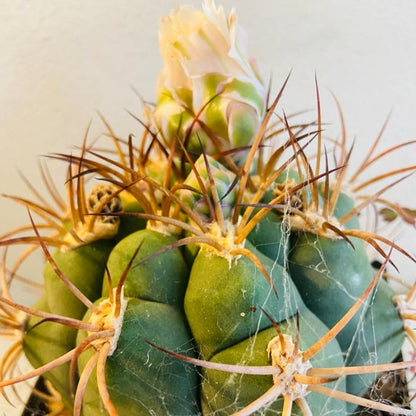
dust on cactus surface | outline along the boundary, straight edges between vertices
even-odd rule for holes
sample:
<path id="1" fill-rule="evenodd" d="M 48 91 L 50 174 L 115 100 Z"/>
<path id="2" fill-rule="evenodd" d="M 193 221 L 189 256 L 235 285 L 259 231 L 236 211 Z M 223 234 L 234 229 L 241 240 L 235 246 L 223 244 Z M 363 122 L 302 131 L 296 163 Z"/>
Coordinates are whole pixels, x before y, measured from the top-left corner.
<path id="1" fill-rule="evenodd" d="M 0 391 L 7 401 L 19 400 L 19 385 L 41 375 L 42 391 L 34 389 L 44 410 L 54 415 L 225 415 L 291 415 L 416 414 L 407 386 L 416 361 L 403 361 L 401 351 L 404 341 L 416 349 L 413 304 L 416 288 L 403 282 L 394 260 L 401 255 L 416 263 L 410 247 L 401 247 L 385 232 L 387 225 L 414 227 L 414 210 L 389 199 L 385 193 L 412 174 L 416 166 L 392 166 L 382 174 L 372 176 L 370 166 L 397 152 L 406 152 L 414 143 L 409 141 L 383 149 L 381 134 L 370 144 L 367 155 L 356 155 L 342 123 L 340 137 L 327 137 L 322 117 L 319 84 L 315 79 L 316 110 L 305 121 L 305 113 L 286 114 L 280 103 L 291 76 L 281 80 L 281 88 L 273 96 L 245 47 L 243 32 L 233 10 L 228 14 L 211 0 L 205 0 L 201 11 L 182 6 L 161 20 L 160 43 L 163 66 L 157 80 L 157 103 L 145 104 L 136 134 L 120 138 L 102 115 L 101 120 L 107 133 L 98 141 L 90 139 L 87 131 L 78 152 L 48 154 L 48 158 L 66 166 L 66 178 L 55 178 L 45 162 L 41 167 L 44 189 L 36 189 L 26 179 L 27 191 L 5 196 L 27 211 L 27 223 L 1 236 L 0 335 L 14 340 L 0 360 Z M 12 297 L 11 290 L 18 279 L 41 293 L 35 305 L 24 305 Z M 21 272 L 38 252 L 44 257 L 43 284 L 35 288 L 30 274 Z M 17 362 L 23 354 L 34 368 L 21 372 Z M 350 168 L 349 161 L 358 157 L 364 161 L 356 170 Z"/>

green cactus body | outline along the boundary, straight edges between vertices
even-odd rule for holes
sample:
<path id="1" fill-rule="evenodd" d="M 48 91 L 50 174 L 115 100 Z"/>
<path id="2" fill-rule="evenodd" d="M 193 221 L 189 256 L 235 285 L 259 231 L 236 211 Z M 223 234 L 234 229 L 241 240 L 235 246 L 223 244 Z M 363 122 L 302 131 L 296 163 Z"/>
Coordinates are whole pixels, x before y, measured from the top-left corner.
<path id="1" fill-rule="evenodd" d="M 247 237 L 248 241 L 259 251 L 271 259 L 275 260 L 280 266 L 285 266 L 289 249 L 289 235 L 285 229 L 285 225 L 280 214 L 274 211 L 269 211 L 255 226 Z"/>
<path id="2" fill-rule="evenodd" d="M 242 256 L 236 259 L 229 260 L 217 254 L 201 248 L 195 260 L 191 270 L 189 282 L 184 301 L 186 315 L 193 334 L 203 357 L 208 358 L 222 350 L 235 344 L 255 334 L 259 330 L 270 327 L 271 323 L 266 316 L 252 310 L 260 306 L 271 315 L 276 322 L 281 322 L 302 310 L 304 306 L 292 282 L 282 267 L 274 263 L 255 249 L 247 242 L 245 247 L 258 256 L 266 269 L 269 273 L 278 296 L 273 291 L 265 277 L 252 261 Z"/>
<path id="3" fill-rule="evenodd" d="M 343 239 L 333 239 L 322 237 L 309 233 L 299 233 L 294 244 L 289 257 L 289 268 L 291 276 L 307 306 L 329 327 L 334 326 L 350 308 L 356 300 L 365 290 L 370 283 L 375 273 L 368 260 L 361 240 L 353 239 L 354 249 Z M 338 340 L 344 352 L 348 349 L 354 336 L 364 311 L 360 310 L 338 336 Z"/>
<path id="4" fill-rule="evenodd" d="M 354 249 L 344 240 L 340 239 L 334 240 L 313 235 L 308 232 L 298 236 L 290 255 L 289 262 L 290 273 L 306 305 L 329 327 L 335 325 L 367 287 L 375 274 L 364 251 L 363 242 L 357 239 L 352 239 Z M 347 363 L 351 365 L 363 365 L 390 362 L 398 355 L 403 339 L 403 325 L 400 317 L 392 301 L 392 292 L 386 287 L 386 283 L 381 281 L 374 295 L 374 302 L 370 298 L 365 304 L 337 336 L 338 341 L 342 349 L 347 355 Z M 374 374 L 350 377 L 348 384 L 348 392 L 363 394 L 375 378 Z"/>
<path id="5" fill-rule="evenodd" d="M 190 270 L 192 267 L 192 265 L 201 247 L 197 244 L 192 243 L 186 245 L 182 247 L 182 250 L 183 256 L 188 267 Z M 188 237 L 190 237 L 190 235 L 186 233 L 184 234 Z"/>
<path id="6" fill-rule="evenodd" d="M 115 237 L 116 241 L 119 241 L 133 232 L 142 229 L 146 228 L 146 220 L 137 217 L 131 216 L 120 216 L 120 224 L 118 232 Z M 136 199 L 128 194 L 126 195 L 122 193 L 121 199 L 122 203 L 122 212 L 129 214 L 139 213 L 143 213 L 143 209 Z"/>
<path id="7" fill-rule="evenodd" d="M 105 373 L 107 388 L 119 415 L 149 415 L 194 416 L 198 414 L 198 383 L 196 371 L 194 367 L 168 355 L 148 344 L 148 341 L 166 349 L 189 356 L 195 355 L 191 338 L 181 313 L 170 305 L 129 298 L 117 347 L 113 354 L 107 358 Z M 83 402 L 83 414 L 87 416 L 106 415 L 107 413 L 102 404 L 98 391 L 96 377 L 92 375 L 88 383 Z M 82 354 L 79 361 L 79 368 L 81 373 L 91 355 L 89 351 Z M 85 331 L 79 331 L 77 340 L 79 344 L 87 335 Z M 90 319 L 88 313 L 84 320 Z"/>
<path id="8" fill-rule="evenodd" d="M 62 356 L 75 347 L 75 342 L 77 333 L 76 329 L 58 323 L 45 321 L 37 317 L 31 317 L 26 324 L 22 343 L 25 354 L 31 364 L 34 368 L 38 368 Z M 66 363 L 44 374 L 44 377 L 49 380 L 57 391 L 61 394 L 63 402 L 68 409 L 72 409 L 72 394 L 70 386 L 69 370 L 70 364 Z M 34 305 L 34 309 L 46 312 L 50 312 L 46 296 L 44 296 Z"/>
<path id="9" fill-rule="evenodd" d="M 270 210 L 263 218 L 258 221 L 253 229 L 249 234 L 247 238 L 258 250 L 281 265 L 286 267 L 287 257 L 290 250 L 290 228 L 288 222 L 285 222 L 284 215 L 290 215 L 290 211 L 283 213 L 276 210 Z M 294 170 L 284 170 L 278 177 L 275 182 L 273 189 L 269 189 L 262 198 L 262 202 L 267 204 L 279 195 L 283 194 L 292 186 L 300 183 L 299 174 Z M 292 196 L 287 196 L 286 200 L 282 200 L 281 205 L 285 204 L 290 200 L 294 201 L 296 199 L 297 203 L 301 203 L 300 197 L 296 194 Z M 253 213 L 253 216 L 260 210 L 256 208 Z M 307 188 L 305 193 L 308 194 Z"/>
<path id="10" fill-rule="evenodd" d="M 112 240 L 100 240 L 65 251 L 58 250 L 52 255 L 57 266 L 64 276 L 70 281 L 89 299 L 94 301 L 101 296 L 102 278 L 104 272 L 107 258 L 112 248 L 113 244 Z M 74 318 L 81 319 L 86 311 L 86 307 L 67 287 L 57 275 L 50 263 L 46 263 L 44 271 L 44 277 L 46 294 L 48 303 L 50 310 L 59 315 Z"/>
<path id="11" fill-rule="evenodd" d="M 355 208 L 356 204 L 354 200 L 351 196 L 344 192 L 339 192 L 337 196 L 337 200 L 333 210 L 332 215 L 339 220 Z M 344 228 L 349 229 L 359 229 L 360 227 L 359 218 L 357 214 L 355 214 L 347 221 L 343 224 Z M 323 184 L 319 184 L 318 189 L 319 193 L 323 198 L 324 194 L 324 188 Z M 329 198 L 333 197 L 332 196 L 333 193 L 330 189 L 329 194 Z"/>
<path id="12" fill-rule="evenodd" d="M 171 249 L 162 254 L 157 255 L 153 258 L 140 264 L 139 263 L 159 251 L 174 243 L 177 238 L 152 230 L 144 229 L 133 233 L 119 242 L 112 251 L 108 259 L 107 268 L 110 274 L 113 286 L 117 285 L 137 249 L 140 248 L 128 273 L 124 286 L 124 292 L 126 296 L 139 298 L 173 305 L 182 310 L 183 306 L 183 298 L 185 293 L 189 271 L 181 252 L 178 248 Z M 105 278 L 103 284 L 103 296 L 108 296 L 108 279 Z"/>
<path id="13" fill-rule="evenodd" d="M 204 370 L 202 382 L 201 399 L 201 404 L 204 415 L 214 415 L 228 416 L 248 405 L 267 391 L 273 384 L 272 376 L 246 375 L 232 374 L 214 370 Z M 268 328 L 245 340 L 224 350 L 212 357 L 210 361 L 221 363 L 266 366 L 271 364 L 267 352 L 268 343 L 276 336 L 275 328 Z M 328 329 L 318 318 L 305 308 L 299 316 L 300 349 L 305 350 L 327 333 Z M 314 415 L 323 414 L 327 415 L 346 414 L 346 403 L 313 393 L 309 393 L 305 397 Z M 336 367 L 344 365 L 342 352 L 336 340 L 332 340 L 324 349 L 311 359 L 312 367 Z M 262 410 L 253 414 L 258 415 L 272 415 L 281 414 L 283 402 L 282 396 Z M 296 319 L 292 317 L 278 325 L 282 333 L 296 337 L 297 329 Z M 345 391 L 345 379 L 329 384 L 338 390 Z M 295 405 L 292 411 L 292 415 L 300 415 L 304 414 Z"/>
<path id="14" fill-rule="evenodd" d="M 352 198 L 346 194 L 341 192 L 338 196 L 337 202 L 334 208 L 333 214 L 335 218 L 341 219 L 345 215 L 351 211 L 356 206 Z M 359 218 L 356 214 L 352 218 L 345 222 L 344 227 L 347 229 L 356 229 L 360 228 Z"/>

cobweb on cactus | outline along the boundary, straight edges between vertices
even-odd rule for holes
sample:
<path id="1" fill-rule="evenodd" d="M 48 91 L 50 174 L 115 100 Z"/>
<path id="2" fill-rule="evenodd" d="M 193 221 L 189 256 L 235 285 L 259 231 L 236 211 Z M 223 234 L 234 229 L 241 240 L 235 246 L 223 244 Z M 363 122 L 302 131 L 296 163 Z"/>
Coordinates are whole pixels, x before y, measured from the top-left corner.
<path id="1" fill-rule="evenodd" d="M 286 242 L 288 239 L 288 234 L 286 234 Z M 325 263 L 324 266 L 325 268 Z M 283 238 L 285 238 L 284 236 Z M 376 352 L 375 353 L 376 355 Z"/>
<path id="2" fill-rule="evenodd" d="M 78 180 L 84 175 L 93 172 L 99 173 L 110 183 L 116 186 L 120 186 L 121 190 L 130 192 L 135 196 L 140 196 L 140 202 L 145 198 L 152 200 L 154 196 L 145 196 L 143 187 L 136 188 L 143 180 L 147 184 L 146 189 L 161 192 L 171 204 L 179 204 L 180 208 L 190 214 L 191 212 L 183 202 L 175 196 L 175 192 L 180 191 L 180 187 L 175 185 L 172 189 L 167 188 L 163 185 L 158 184 L 155 180 L 144 177 L 144 175 L 138 175 L 132 166 L 132 162 L 127 162 L 124 160 L 116 161 L 110 158 L 102 156 L 94 150 L 85 145 L 83 147 L 82 156 L 78 157 L 70 155 L 56 155 L 55 157 L 67 162 L 72 166 L 80 165 L 82 174 L 75 173 L 70 180 Z M 129 214 L 133 217 L 148 219 L 157 219 L 168 224 L 174 224 L 190 231 L 196 230 L 185 223 L 178 217 L 169 217 L 170 211 L 166 211 L 164 216 L 152 209 L 150 211 L 142 213 L 135 213 Z M 286 189 L 287 194 L 280 196 L 282 202 L 281 206 L 285 206 L 283 203 L 289 201 L 294 194 L 308 187 L 313 186 L 313 183 L 321 178 L 325 178 L 330 175 L 328 166 L 323 174 L 315 178 L 310 176 L 307 181 L 298 183 L 292 186 L 291 190 Z M 285 222 L 285 218 L 290 218 L 293 214 L 290 206 L 286 206 L 284 212 L 283 220 L 280 226 L 282 233 L 282 237 L 281 244 L 289 245 L 291 236 L 290 222 Z M 270 205 L 266 204 L 262 205 L 259 202 L 260 198 L 254 199 L 255 204 L 246 203 L 240 195 L 241 202 L 236 205 L 239 211 L 247 207 L 257 208 L 266 212 L 273 210 L 275 206 L 279 208 L 279 204 Z M 199 183 L 205 186 L 212 187 L 212 198 L 211 203 L 218 204 L 218 195 L 215 197 L 216 189 L 216 181 L 212 179 L 215 172 L 209 170 L 209 160 L 206 156 L 204 164 L 208 171 L 208 181 Z M 288 169 L 290 165 L 288 162 L 280 162 L 281 164 L 280 170 L 269 169 L 277 179 L 278 174 L 283 173 L 286 180 L 289 176 Z M 290 310 L 293 306 L 289 296 L 286 296 L 285 292 L 276 293 L 288 302 L 284 309 Z M 323 262 L 315 266 L 316 271 L 330 268 L 325 262 L 325 255 L 319 254 Z M 290 138 L 288 143 L 296 143 L 293 132 L 286 120 L 286 132 Z M 156 257 L 162 253 L 162 251 L 171 250 L 180 246 L 180 243 L 173 243 L 153 255 Z M 209 244 L 209 239 L 202 239 L 202 234 L 198 232 L 200 239 L 191 237 L 184 242 L 193 242 L 204 241 Z M 300 146 L 294 156 L 288 158 L 293 162 L 298 161 L 303 151 Z M 375 398 L 379 398 L 379 389 L 376 385 L 372 385 L 370 395 Z M 245 172 L 251 172 L 250 163 L 254 163 L 256 152 L 252 151 L 251 161 L 247 162 L 246 168 Z M 244 186 L 240 188 L 231 179 L 228 192 L 238 189 L 245 189 Z M 254 340 L 247 347 L 246 353 L 248 357 L 253 350 Z M 313 130 L 304 137 L 317 138 L 317 130 Z M 26 243 L 32 243 L 37 237 L 38 243 L 41 241 L 40 237 L 35 227 L 35 234 L 37 236 Z M 240 395 L 239 390 L 243 388 L 243 380 L 241 380 L 241 386 L 236 389 L 236 401 Z M 256 146 L 260 149 L 262 141 L 260 133 Z M 271 116 L 278 101 L 278 98 L 268 114 Z M 307 323 L 309 331 L 313 332 L 315 329 L 312 324 Z M 131 142 L 124 142 L 128 149 L 133 149 Z M 113 213 L 116 215 L 129 217 L 128 213 Z M 287 144 L 282 147 L 290 150 L 291 145 Z M 94 161 L 88 156 L 95 156 L 99 161 Z M 364 319 L 364 313 L 360 312 L 361 316 L 359 322 Z M 236 402 L 231 402 L 229 405 L 231 410 Z M 270 296 L 274 296 L 273 291 L 269 287 Z M 261 308 L 265 305 L 253 305 L 254 307 Z M 193 171 L 198 174 L 198 169 L 194 166 Z M 213 414 L 221 414 L 221 411 L 213 411 Z M 288 267 L 288 260 L 285 259 L 284 265 Z M 105 168 L 105 163 L 110 163 L 109 168 Z M 247 182 L 252 178 L 246 174 Z M 260 324 L 260 320 L 258 320 L 256 326 L 258 329 Z M 198 192 L 198 190 L 194 187 L 189 189 Z M 30 209 L 33 203 L 27 203 Z M 296 309 L 300 308 L 300 304 L 296 304 Z M 377 354 L 377 351 L 371 351 L 371 354 Z M 188 157 L 191 165 L 192 165 L 192 159 Z M 248 225 L 250 216 L 247 217 L 247 223 Z M 195 214 L 191 216 L 196 220 Z M 267 125 L 268 120 L 266 120 L 264 125 Z M 278 154 L 283 153 L 279 149 Z M 98 214 L 99 217 L 106 214 Z M 277 267 L 277 261 L 273 267 Z M 129 150 L 127 154 L 132 154 Z M 167 160 L 173 160 L 168 157 Z M 299 137 L 303 137 L 302 133 Z M 237 220 L 240 216 L 236 216 Z"/>
<path id="3" fill-rule="evenodd" d="M 412 414 L 414 412 L 371 400 L 377 390 L 376 385 L 369 394 L 370 400 L 356 397 L 336 391 L 337 385 L 333 390 L 318 386 L 336 380 L 339 375 L 353 374 L 392 369 L 406 368 L 410 363 L 406 363 L 375 366 L 370 366 L 351 368 L 325 369 L 313 368 L 308 361 L 333 338 L 343 327 L 359 308 L 364 299 L 369 295 L 382 274 L 385 264 L 380 269 L 367 289 L 342 319 L 326 334 L 313 345 L 305 351 L 299 351 L 300 334 L 297 332 L 293 343 L 290 337 L 282 334 L 277 323 L 264 311 L 264 312 L 272 322 L 277 334 L 275 338 L 269 343 L 268 350 L 269 355 L 277 354 L 272 366 L 228 365 L 224 363 L 212 362 L 195 359 L 179 355 L 152 344 L 155 348 L 161 349 L 168 354 L 185 361 L 204 368 L 238 374 L 254 374 L 263 375 L 268 374 L 273 375 L 275 385 L 260 397 L 243 409 L 238 411 L 234 415 L 249 415 L 259 410 L 263 414 L 275 414 L 273 409 L 270 413 L 269 408 L 280 395 L 284 397 L 283 413 L 276 414 L 290 415 L 293 406 L 292 402 L 296 402 L 304 414 L 310 414 L 310 409 L 304 398 L 307 393 L 307 385 L 311 391 L 315 391 L 325 395 L 336 397 L 342 400 L 352 400 L 367 407 L 381 411 L 386 411 L 392 414 Z M 304 369 L 299 362 L 300 368 L 294 367 L 299 357 L 303 357 L 302 362 L 307 365 Z M 294 378 L 288 385 L 283 377 L 284 373 L 289 379 Z M 276 344 L 280 345 L 276 352 L 272 352 Z M 297 331 L 299 330 L 299 315 L 297 321 Z M 295 386 L 304 384 L 304 389 Z M 275 360 L 284 360 L 284 364 L 280 362 Z M 223 408 L 218 414 L 223 414 Z M 234 408 L 230 403 L 230 409 Z"/>

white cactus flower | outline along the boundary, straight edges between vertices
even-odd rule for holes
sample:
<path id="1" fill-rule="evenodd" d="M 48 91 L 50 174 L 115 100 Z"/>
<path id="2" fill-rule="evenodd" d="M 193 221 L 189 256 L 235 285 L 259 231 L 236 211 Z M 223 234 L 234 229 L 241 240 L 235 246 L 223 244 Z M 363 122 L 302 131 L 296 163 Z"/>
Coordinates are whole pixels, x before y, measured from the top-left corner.
<path id="1" fill-rule="evenodd" d="M 245 33 L 237 23 L 234 9 L 227 18 L 222 7 L 216 7 L 213 0 L 205 0 L 202 12 L 189 7 L 180 7 L 162 20 L 159 35 L 164 67 L 158 79 L 157 92 L 157 105 L 153 113 L 153 118 L 166 143 L 170 144 L 174 139 L 185 140 L 195 118 L 199 119 L 194 125 L 187 143 L 188 148 L 200 153 L 200 140 L 206 153 L 211 154 L 241 146 L 245 146 L 251 143 L 263 119 L 266 108 L 266 88 L 257 71 L 253 61 L 247 55 Z"/>

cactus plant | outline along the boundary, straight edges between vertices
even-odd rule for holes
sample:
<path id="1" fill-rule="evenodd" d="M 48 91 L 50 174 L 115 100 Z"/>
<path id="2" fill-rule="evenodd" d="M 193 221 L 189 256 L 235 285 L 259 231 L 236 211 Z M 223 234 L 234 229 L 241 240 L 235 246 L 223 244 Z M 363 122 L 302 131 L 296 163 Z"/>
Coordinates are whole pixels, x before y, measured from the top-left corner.
<path id="1" fill-rule="evenodd" d="M 415 338 L 406 321 L 413 318 L 408 305 L 415 289 L 398 298 L 382 276 L 396 251 L 416 261 L 408 251 L 374 230 L 361 229 L 360 215 L 368 204 L 379 204 L 410 222 L 411 211 L 381 197 L 388 186 L 361 200 L 359 191 L 370 183 L 415 170 L 415 166 L 402 167 L 355 186 L 353 195 L 347 192 L 361 172 L 347 179 L 347 163 L 351 155 L 344 136 L 338 147 L 342 153 L 332 168 L 323 143 L 318 87 L 317 124 L 293 123 L 284 115 L 273 121 L 288 78 L 272 103 L 268 104 L 265 86 L 242 46 L 234 12 L 228 16 L 210 0 L 204 2 L 204 13 L 183 7 L 162 22 L 161 41 L 165 65 L 158 82 L 158 101 L 154 109 L 145 108 L 144 131 L 139 143 L 119 139 L 102 116 L 114 147 L 107 152 L 84 143 L 79 155 L 55 154 L 49 156 L 67 165 L 67 202 L 60 195 L 45 166 L 41 172 L 57 208 L 53 210 L 37 190 L 34 199 L 8 196 L 28 209 L 29 223 L 1 237 L 0 244 L 4 249 L 1 273 L 0 332 L 17 338 L 0 361 L 0 391 L 9 398 L 8 387 L 40 375 L 48 381 L 52 397 L 60 396 L 59 414 L 87 415 L 277 415 L 353 415 L 359 406 L 393 414 L 415 414 L 405 403 L 386 403 L 383 397 L 365 397 L 380 372 L 412 368 L 416 362 L 397 360 L 405 337 Z M 38 248 L 45 257 L 43 293 L 36 304 L 30 308 L 13 300 L 10 289 L 22 266 Z M 379 271 L 373 268 L 365 247 L 373 246 L 384 259 Z M 15 363 L 23 352 L 34 367 L 32 371 L 18 375 Z M 377 139 L 363 168 L 409 142 L 374 156 Z M 16 261 L 10 262 L 7 248 L 27 246 Z M 97 186 L 87 187 L 92 173 L 100 179 Z M 316 143 L 315 159 L 306 151 Z"/>

